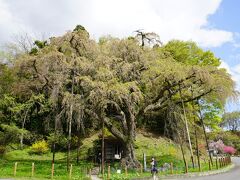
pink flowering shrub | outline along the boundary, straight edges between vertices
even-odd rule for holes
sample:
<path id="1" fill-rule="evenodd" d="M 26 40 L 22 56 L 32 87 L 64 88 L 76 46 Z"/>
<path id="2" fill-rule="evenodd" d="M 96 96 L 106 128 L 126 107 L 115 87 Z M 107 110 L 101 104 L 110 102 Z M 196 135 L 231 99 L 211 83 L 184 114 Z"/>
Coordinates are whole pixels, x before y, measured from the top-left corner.
<path id="1" fill-rule="evenodd" d="M 223 141 L 221 140 L 219 140 L 215 142 L 213 141 L 209 143 L 209 148 L 213 150 L 215 150 L 219 153 L 223 153 L 230 154 L 232 155 L 236 153 L 237 150 L 233 147 L 232 146 L 228 146 L 224 145 Z"/>
<path id="2" fill-rule="evenodd" d="M 231 146 L 225 146 L 223 150 L 225 153 L 233 155 L 236 151 L 237 150 L 233 147 Z"/>
<path id="3" fill-rule="evenodd" d="M 225 146 L 222 140 L 219 140 L 215 142 L 213 140 L 210 144 L 209 142 L 209 148 L 212 149 L 216 150 L 220 153 L 223 153 L 224 152 L 224 148 Z"/>

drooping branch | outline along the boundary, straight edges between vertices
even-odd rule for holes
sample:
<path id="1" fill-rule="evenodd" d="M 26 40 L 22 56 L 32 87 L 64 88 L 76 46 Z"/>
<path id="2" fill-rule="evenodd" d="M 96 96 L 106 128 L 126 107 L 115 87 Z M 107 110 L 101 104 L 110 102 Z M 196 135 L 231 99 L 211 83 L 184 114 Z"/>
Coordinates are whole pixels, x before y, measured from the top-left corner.
<path id="1" fill-rule="evenodd" d="M 126 117 L 125 113 L 124 113 L 118 103 L 117 103 L 113 101 L 109 100 L 108 103 L 109 104 L 114 107 L 119 115 L 114 115 L 113 118 L 117 120 L 121 121 L 122 126 L 124 134 L 125 132 L 125 135 L 128 131 L 128 129 Z"/>
<path id="2" fill-rule="evenodd" d="M 126 139 L 126 138 L 123 133 L 120 132 L 111 122 L 109 118 L 106 117 L 102 120 L 104 120 L 104 123 L 108 129 L 113 135 L 119 139 L 124 142 Z"/>
<path id="3" fill-rule="evenodd" d="M 167 86 L 164 86 L 160 91 L 157 97 L 155 98 L 154 99 L 152 102 L 155 103 L 159 101 L 159 98 L 160 100 L 163 96 L 165 91 L 167 91 L 174 88 L 175 87 L 179 86 L 179 84 L 181 84 L 185 81 L 189 80 L 195 77 L 196 77 L 195 74 L 195 72 L 193 73 L 187 77 L 181 80 L 172 82 L 166 78 L 165 79 L 166 84 L 167 82 Z"/>
<path id="4" fill-rule="evenodd" d="M 33 64 L 33 68 L 37 75 L 39 79 L 39 80 L 44 79 L 45 83 L 44 81 L 44 84 L 41 89 L 42 91 L 45 87 L 49 86 L 48 87 L 52 88 L 52 87 L 49 83 L 49 82 L 48 78 L 44 75 L 43 75 L 40 73 L 39 72 L 36 66 L 36 59 L 34 59 L 33 62 L 32 66 Z"/>
<path id="5" fill-rule="evenodd" d="M 146 113 L 153 111 L 158 111 L 158 110 L 166 108 L 168 104 L 167 101 L 168 101 L 168 97 L 164 97 L 161 99 L 163 99 L 162 101 L 155 104 L 151 104 L 147 106 L 144 110 L 145 114 Z M 209 89 L 209 90 L 198 95 L 194 97 L 189 97 L 183 100 L 184 103 L 189 102 L 193 100 L 199 99 L 200 98 L 212 92 L 213 90 L 214 89 Z M 181 102 L 181 100 L 177 100 L 176 99 L 175 104 L 180 104 Z"/>
<path id="6" fill-rule="evenodd" d="M 108 129 L 114 136 L 123 141 L 126 139 L 123 133 L 120 132 L 111 122 L 110 118 L 104 117 L 103 119 L 99 118 L 99 116 L 94 112 L 88 109 L 85 109 L 85 112 L 97 120 L 101 122 L 102 120 Z"/>

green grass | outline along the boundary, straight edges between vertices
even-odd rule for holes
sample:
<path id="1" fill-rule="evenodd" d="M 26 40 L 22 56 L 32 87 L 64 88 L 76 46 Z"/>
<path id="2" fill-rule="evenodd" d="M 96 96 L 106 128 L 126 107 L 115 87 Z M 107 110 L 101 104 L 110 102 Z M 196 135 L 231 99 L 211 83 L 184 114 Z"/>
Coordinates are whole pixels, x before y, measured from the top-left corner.
<path id="1" fill-rule="evenodd" d="M 22 150 L 15 150 L 8 152 L 3 155 L 3 158 L 7 160 L 21 160 L 21 161 L 25 160 L 29 161 L 30 160 L 45 161 L 49 160 L 50 162 L 52 159 L 52 154 L 49 150 L 49 152 L 44 154 L 45 155 L 40 155 L 31 153 L 31 151 L 29 147 L 26 148 Z M 64 159 L 66 155 L 66 153 L 61 152 L 57 152 L 55 156 L 56 161 L 57 160 Z"/>
<path id="2" fill-rule="evenodd" d="M 151 135 L 151 134 L 147 136 L 141 133 L 138 133 L 136 139 L 135 145 L 135 149 L 136 155 L 139 160 L 142 160 L 143 156 L 143 153 L 145 153 L 147 157 L 147 160 L 150 164 L 151 158 L 151 157 L 155 157 L 157 160 L 157 162 L 161 164 L 166 162 L 171 163 L 169 162 L 177 163 L 177 164 L 182 162 L 182 154 L 179 146 L 169 139 L 158 136 L 158 137 Z M 184 147 L 185 155 L 188 159 L 190 157 L 190 153 L 188 149 Z"/>
<path id="3" fill-rule="evenodd" d="M 52 158 L 52 154 L 50 151 L 44 154 L 40 155 L 31 153 L 30 147 L 26 147 L 25 149 L 21 150 L 14 150 L 10 151 L 10 150 L 3 155 L 0 160 L 0 178 L 9 178 L 13 177 L 13 171 L 15 162 L 18 162 L 17 169 L 16 179 L 51 179 L 51 171 L 52 163 L 51 165 Z M 69 175 L 67 171 L 66 158 L 66 153 L 62 152 L 57 152 L 55 155 L 55 162 L 54 179 L 62 180 L 67 179 Z M 88 179 L 86 176 L 88 171 L 92 166 L 92 164 L 85 161 L 81 160 L 81 162 L 78 166 L 75 162 L 72 161 L 73 166 L 72 175 L 72 179 Z M 34 161 L 35 167 L 34 177 L 31 177 L 32 165 Z M 72 151 L 71 155 L 73 160 L 75 156 L 75 151 Z"/>
<path id="4" fill-rule="evenodd" d="M 50 179 L 51 177 L 51 161 L 35 161 L 34 160 L 35 166 L 34 178 L 37 179 Z M 22 179 L 31 178 L 32 167 L 32 163 L 33 161 L 18 161 L 16 177 L 18 179 L 24 178 Z M 72 175 L 72 179 L 87 179 L 86 174 L 87 176 L 88 168 L 89 170 L 92 166 L 92 165 L 88 163 L 82 163 L 78 165 L 77 166 L 74 162 L 73 166 Z M 13 177 L 13 172 L 15 161 L 4 160 L 0 160 L 0 177 L 3 178 L 8 178 Z M 68 175 L 69 175 L 66 168 L 66 163 L 59 161 L 61 162 L 56 161 L 55 164 L 54 179 L 65 180 L 63 179 L 68 179 Z"/>

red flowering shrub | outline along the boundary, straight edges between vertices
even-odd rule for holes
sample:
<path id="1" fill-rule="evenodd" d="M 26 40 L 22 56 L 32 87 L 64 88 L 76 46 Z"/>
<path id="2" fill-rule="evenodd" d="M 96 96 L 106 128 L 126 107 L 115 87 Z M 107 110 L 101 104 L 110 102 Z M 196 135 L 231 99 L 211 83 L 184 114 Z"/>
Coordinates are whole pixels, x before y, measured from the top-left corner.
<path id="1" fill-rule="evenodd" d="M 230 146 L 224 146 L 223 151 L 228 154 L 232 154 L 231 155 L 235 154 L 236 150 L 234 147 Z"/>

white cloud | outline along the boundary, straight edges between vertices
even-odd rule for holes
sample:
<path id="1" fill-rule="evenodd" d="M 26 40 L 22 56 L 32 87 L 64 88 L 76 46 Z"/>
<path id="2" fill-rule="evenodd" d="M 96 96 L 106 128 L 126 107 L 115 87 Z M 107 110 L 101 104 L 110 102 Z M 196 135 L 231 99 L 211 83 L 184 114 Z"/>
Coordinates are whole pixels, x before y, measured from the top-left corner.
<path id="1" fill-rule="evenodd" d="M 229 66 L 226 62 L 222 61 L 221 62 L 220 68 L 221 66 L 221 68 L 225 68 L 229 74 L 230 74 L 232 78 L 236 83 L 236 90 L 240 91 L 240 64 L 237 65 L 233 67 Z M 226 103 L 225 108 L 226 112 L 239 111 L 240 111 L 240 101 L 239 97 L 238 99 L 231 99 L 231 98 L 227 101 L 227 105 Z"/>
<path id="2" fill-rule="evenodd" d="M 204 47 L 213 47 L 220 46 L 224 43 L 233 41 L 233 33 L 219 29 L 209 27 L 212 25 L 208 23 L 208 17 L 216 12 L 221 2 L 221 0 L 145 0 L 69 0 L 0 0 L 0 37 L 9 38 L 10 32 L 18 31 L 23 29 L 28 31 L 50 33 L 53 35 L 58 35 L 70 29 L 74 28 L 76 24 L 81 24 L 85 26 L 93 37 L 97 38 L 103 35 L 109 34 L 120 37 L 132 35 L 133 31 L 139 29 L 143 29 L 146 31 L 153 31 L 159 34 L 163 42 L 173 39 L 192 40 L 197 42 Z"/>
<path id="3" fill-rule="evenodd" d="M 237 66 L 231 67 L 224 61 L 221 61 L 221 65 L 220 66 L 221 68 L 225 68 L 229 74 L 230 74 L 232 78 L 236 83 L 236 89 L 240 91 L 240 64 L 235 65 Z"/>

